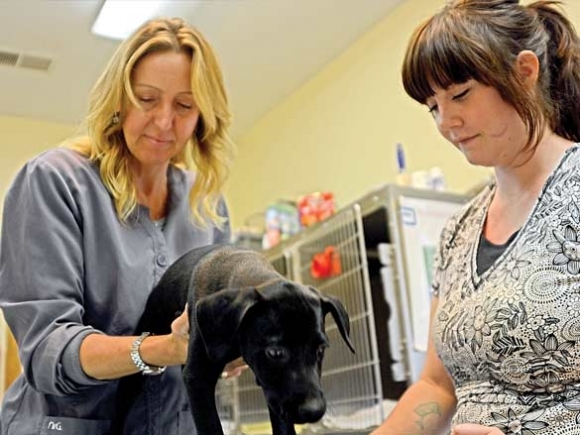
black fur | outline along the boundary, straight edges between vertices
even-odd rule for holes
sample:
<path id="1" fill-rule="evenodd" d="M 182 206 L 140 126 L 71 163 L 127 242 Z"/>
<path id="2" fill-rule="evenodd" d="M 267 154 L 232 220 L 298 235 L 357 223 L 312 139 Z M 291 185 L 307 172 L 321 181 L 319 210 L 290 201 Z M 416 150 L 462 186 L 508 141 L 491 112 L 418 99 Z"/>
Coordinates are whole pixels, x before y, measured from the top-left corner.
<path id="1" fill-rule="evenodd" d="M 349 337 L 349 317 L 341 302 L 335 297 L 323 295 L 313 288 L 289 281 L 275 271 L 263 255 L 254 251 L 227 245 L 214 245 L 192 250 L 176 261 L 166 272 L 151 294 L 135 334 L 147 331 L 157 334 L 170 334 L 170 325 L 188 303 L 190 330 L 188 357 L 183 369 L 183 377 L 198 435 L 223 435 L 214 400 L 216 384 L 226 364 L 242 356 L 253 372 L 266 397 L 274 435 L 295 435 L 294 424 L 319 421 L 327 408 L 320 382 L 320 373 L 324 350 L 328 343 L 324 328 L 324 316 L 330 312 L 349 348 L 355 352 Z M 117 400 L 117 417 L 113 425 L 113 434 L 122 434 L 125 417 L 146 380 L 144 376 L 137 374 L 120 380 Z"/>

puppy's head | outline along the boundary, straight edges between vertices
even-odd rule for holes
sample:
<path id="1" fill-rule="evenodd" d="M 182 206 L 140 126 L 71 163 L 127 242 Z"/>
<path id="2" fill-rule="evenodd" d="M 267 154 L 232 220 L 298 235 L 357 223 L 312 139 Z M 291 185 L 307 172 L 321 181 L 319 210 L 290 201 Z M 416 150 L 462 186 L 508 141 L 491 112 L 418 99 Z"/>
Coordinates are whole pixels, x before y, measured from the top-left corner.
<path id="1" fill-rule="evenodd" d="M 236 348 L 255 374 L 257 383 L 263 388 L 269 408 L 274 412 L 297 424 L 318 421 L 326 411 L 326 403 L 320 381 L 321 367 L 325 349 L 329 345 L 324 326 L 325 314 L 331 313 L 343 338 L 349 347 L 354 352 L 349 336 L 349 320 L 345 309 L 337 298 L 323 295 L 312 288 L 286 281 L 279 281 L 258 289 L 247 289 L 232 292 L 229 297 L 223 299 L 229 291 L 223 291 L 221 303 L 200 301 L 197 306 L 197 323 L 209 356 L 216 361 L 232 353 L 232 348 Z M 225 312 L 230 312 L 228 320 L 224 322 Z"/>

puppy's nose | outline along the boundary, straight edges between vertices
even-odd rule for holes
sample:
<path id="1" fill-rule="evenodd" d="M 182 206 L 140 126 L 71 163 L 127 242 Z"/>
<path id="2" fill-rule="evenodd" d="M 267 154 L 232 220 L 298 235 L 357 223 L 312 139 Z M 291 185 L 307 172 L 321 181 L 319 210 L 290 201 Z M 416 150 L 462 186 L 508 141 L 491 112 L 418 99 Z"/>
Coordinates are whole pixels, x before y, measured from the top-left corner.
<path id="1" fill-rule="evenodd" d="M 326 403 L 324 399 L 320 398 L 310 398 L 300 404 L 297 410 L 297 419 L 296 423 L 300 424 L 305 423 L 312 423 L 317 421 L 321 419 L 324 414 L 326 410 Z"/>

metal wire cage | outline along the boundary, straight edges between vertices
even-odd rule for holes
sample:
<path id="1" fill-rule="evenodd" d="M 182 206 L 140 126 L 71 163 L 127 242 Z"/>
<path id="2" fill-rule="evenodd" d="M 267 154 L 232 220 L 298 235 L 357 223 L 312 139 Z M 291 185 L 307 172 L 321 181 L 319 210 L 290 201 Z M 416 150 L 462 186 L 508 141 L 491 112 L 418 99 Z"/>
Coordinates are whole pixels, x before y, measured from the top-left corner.
<path id="1" fill-rule="evenodd" d="M 328 409 L 323 419 L 318 425 L 329 430 L 342 429 L 363 429 L 379 424 L 384 418 L 382 407 L 382 392 L 373 313 L 360 208 L 355 205 L 338 213 L 303 239 L 295 254 L 297 258 L 295 269 L 297 281 L 315 287 L 324 294 L 336 296 L 341 300 L 350 316 L 351 328 L 351 337 L 356 349 L 356 354 L 352 354 L 342 342 L 338 329 L 331 317 L 327 316 L 327 333 L 330 343 L 323 362 L 322 383 L 328 403 Z M 333 270 L 328 277 L 319 277 L 313 274 L 313 258 L 328 249 L 332 249 L 335 256 Z"/>

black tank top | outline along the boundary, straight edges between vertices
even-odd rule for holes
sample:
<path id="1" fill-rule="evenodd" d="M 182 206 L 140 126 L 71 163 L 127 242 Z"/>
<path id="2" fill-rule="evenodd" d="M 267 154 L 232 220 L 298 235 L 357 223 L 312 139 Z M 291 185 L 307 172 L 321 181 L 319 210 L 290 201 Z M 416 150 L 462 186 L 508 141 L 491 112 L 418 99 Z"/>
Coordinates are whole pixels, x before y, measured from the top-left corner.
<path id="1" fill-rule="evenodd" d="M 486 239 L 483 233 L 480 236 L 480 240 L 477 255 L 477 272 L 479 276 L 486 272 L 501 255 L 518 234 L 519 230 L 510 236 L 508 240 L 503 244 L 497 245 L 490 242 Z"/>

